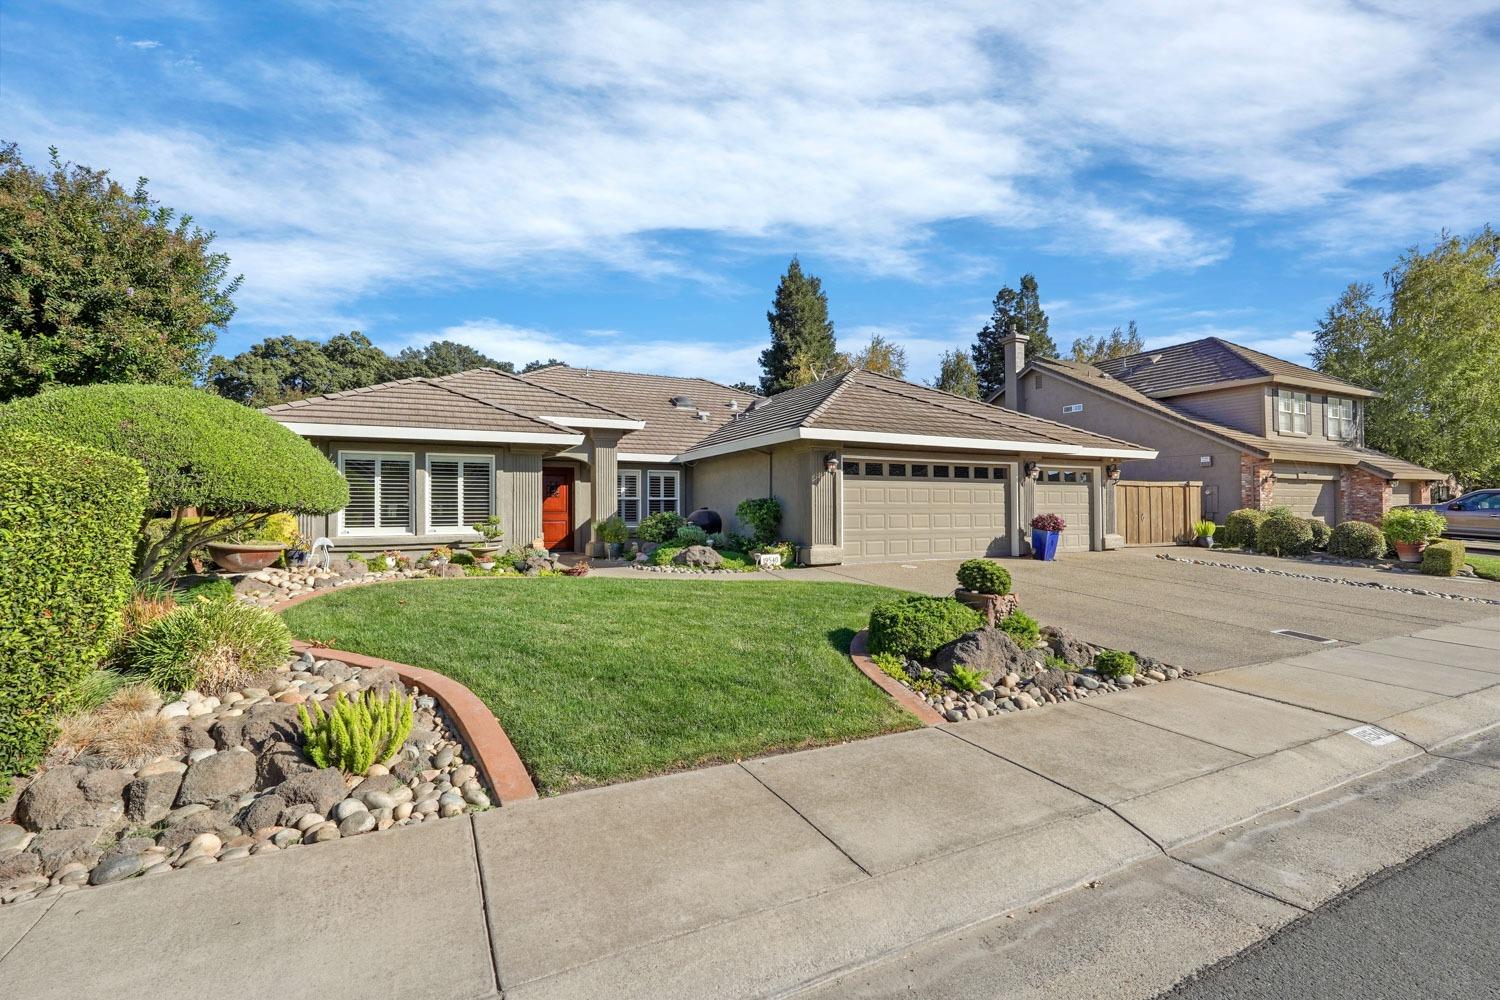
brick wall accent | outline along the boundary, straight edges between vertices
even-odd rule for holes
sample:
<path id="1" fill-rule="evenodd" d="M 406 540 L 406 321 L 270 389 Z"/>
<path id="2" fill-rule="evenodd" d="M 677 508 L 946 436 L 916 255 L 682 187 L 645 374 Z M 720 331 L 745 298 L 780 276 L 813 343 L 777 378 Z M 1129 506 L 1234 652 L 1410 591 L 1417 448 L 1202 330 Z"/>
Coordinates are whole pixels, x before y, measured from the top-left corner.
<path id="1" fill-rule="evenodd" d="M 1391 506 L 1392 498 L 1391 483 L 1383 478 L 1358 467 L 1346 467 L 1341 471 L 1340 486 L 1341 520 L 1357 520 L 1379 523 Z"/>
<path id="2" fill-rule="evenodd" d="M 1274 479 L 1271 471 L 1272 463 L 1270 459 L 1259 459 L 1242 453 L 1240 457 L 1241 489 L 1241 508 L 1265 509 L 1273 505 L 1274 487 Z"/>
<path id="3" fill-rule="evenodd" d="M 1432 484 L 1429 482 L 1418 482 L 1413 484 L 1412 489 L 1412 497 L 1411 502 L 1415 505 L 1424 505 L 1432 503 L 1431 495 L 1432 491 Z"/>

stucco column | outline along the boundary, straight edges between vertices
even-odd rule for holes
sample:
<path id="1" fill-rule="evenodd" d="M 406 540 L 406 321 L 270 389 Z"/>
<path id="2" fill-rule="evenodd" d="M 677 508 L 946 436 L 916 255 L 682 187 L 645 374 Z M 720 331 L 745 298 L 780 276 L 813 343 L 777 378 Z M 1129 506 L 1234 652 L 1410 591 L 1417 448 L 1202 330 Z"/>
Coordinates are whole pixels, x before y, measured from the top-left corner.
<path id="1" fill-rule="evenodd" d="M 607 430 L 589 431 L 588 440 L 591 503 L 588 535 L 589 541 L 588 552 L 597 558 L 606 555 L 606 545 L 598 538 L 598 524 L 618 512 L 618 443 L 623 434 L 619 431 Z"/>

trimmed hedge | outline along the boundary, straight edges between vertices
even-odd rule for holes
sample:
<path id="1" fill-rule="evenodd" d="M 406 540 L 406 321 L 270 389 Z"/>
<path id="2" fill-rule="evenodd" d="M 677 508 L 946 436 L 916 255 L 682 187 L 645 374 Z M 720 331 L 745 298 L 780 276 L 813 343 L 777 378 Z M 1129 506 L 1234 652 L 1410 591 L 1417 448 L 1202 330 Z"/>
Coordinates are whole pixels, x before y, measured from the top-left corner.
<path id="1" fill-rule="evenodd" d="M 1259 510 L 1246 508 L 1233 511 L 1226 516 L 1224 526 L 1216 535 L 1216 541 L 1221 545 L 1232 547 L 1255 547 L 1259 527 L 1269 515 Z"/>
<path id="2" fill-rule="evenodd" d="M 137 461 L 30 433 L 0 432 L 0 798 L 12 775 L 29 772 L 47 748 L 55 715 L 72 709 L 77 688 L 108 650 L 130 592 L 133 540 L 147 505 L 147 476 Z"/>
<path id="3" fill-rule="evenodd" d="M 1375 560 L 1383 557 L 1386 549 L 1385 536 L 1380 526 L 1364 521 L 1344 521 L 1332 528 L 1327 548 L 1329 554 L 1337 557 Z"/>
<path id="4" fill-rule="evenodd" d="M 1316 518 L 1310 518 L 1305 520 L 1311 530 L 1313 538 L 1313 549 L 1326 549 L 1331 537 L 1331 528 L 1323 521 Z"/>
<path id="5" fill-rule="evenodd" d="M 927 660 L 937 648 L 969 632 L 982 628 L 986 623 L 984 616 L 953 598 L 913 595 L 882 603 L 872 610 L 869 625 L 869 648 L 872 653 L 888 653 Z"/>
<path id="6" fill-rule="evenodd" d="M 1443 540 L 1430 543 L 1423 553 L 1420 565 L 1420 572 L 1425 575 L 1444 576 L 1456 576 L 1465 564 L 1467 556 L 1466 549 L 1461 543 L 1451 540 Z"/>
<path id="7" fill-rule="evenodd" d="M 1098 675 L 1114 680 L 1123 676 L 1134 676 L 1137 672 L 1138 664 L 1136 658 L 1129 652 L 1114 650 L 1101 650 L 1095 657 L 1092 663 L 1092 667 Z"/>
<path id="8" fill-rule="evenodd" d="M 963 562 L 956 573 L 957 580 L 962 587 L 972 592 L 984 594 L 1001 595 L 1010 593 L 1012 585 L 1011 575 L 1004 567 L 985 559 L 971 559 Z"/>
<path id="9" fill-rule="evenodd" d="M 681 515 L 671 511 L 660 511 L 644 518 L 637 527 L 637 535 L 640 540 L 649 542 L 664 543 L 673 539 L 678 531 L 687 523 Z"/>
<path id="10" fill-rule="evenodd" d="M 1306 519 L 1290 515 L 1277 514 L 1266 518 L 1257 531 L 1255 547 L 1258 551 L 1266 554 L 1282 556 L 1293 556 L 1306 554 L 1312 550 L 1314 539 L 1313 530 Z"/>

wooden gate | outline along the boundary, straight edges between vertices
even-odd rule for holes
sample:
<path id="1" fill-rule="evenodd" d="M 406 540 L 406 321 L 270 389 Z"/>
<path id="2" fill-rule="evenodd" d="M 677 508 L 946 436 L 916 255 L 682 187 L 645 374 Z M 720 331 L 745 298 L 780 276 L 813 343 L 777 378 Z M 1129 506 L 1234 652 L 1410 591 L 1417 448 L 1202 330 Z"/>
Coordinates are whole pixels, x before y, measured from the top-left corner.
<path id="1" fill-rule="evenodd" d="M 1170 482 L 1122 481 L 1115 484 L 1116 526 L 1128 545 L 1165 545 L 1193 539 L 1193 522 L 1201 519 L 1201 497 L 1202 483 L 1197 481 Z"/>

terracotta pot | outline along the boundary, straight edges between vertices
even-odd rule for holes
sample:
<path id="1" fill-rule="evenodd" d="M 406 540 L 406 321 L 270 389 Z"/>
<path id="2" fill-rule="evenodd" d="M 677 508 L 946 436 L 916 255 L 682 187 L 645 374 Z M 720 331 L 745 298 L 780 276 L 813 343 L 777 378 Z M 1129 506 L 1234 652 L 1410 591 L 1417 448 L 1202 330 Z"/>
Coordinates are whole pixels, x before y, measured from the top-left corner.
<path id="1" fill-rule="evenodd" d="M 1400 561 L 1411 563 L 1420 562 L 1424 551 L 1428 544 L 1425 540 L 1421 542 L 1395 542 L 1394 545 Z"/>
<path id="2" fill-rule="evenodd" d="M 993 627 L 998 619 L 1006 617 L 1015 609 L 1018 602 L 1014 594 L 1000 595 L 984 594 L 959 588 L 954 591 L 955 598 L 985 615 L 988 625 Z"/>
<path id="3" fill-rule="evenodd" d="M 278 559 L 288 546 L 284 543 L 266 542 L 253 542 L 238 544 L 215 542 L 204 546 L 217 566 L 229 573 L 252 573 L 268 567 Z"/>

